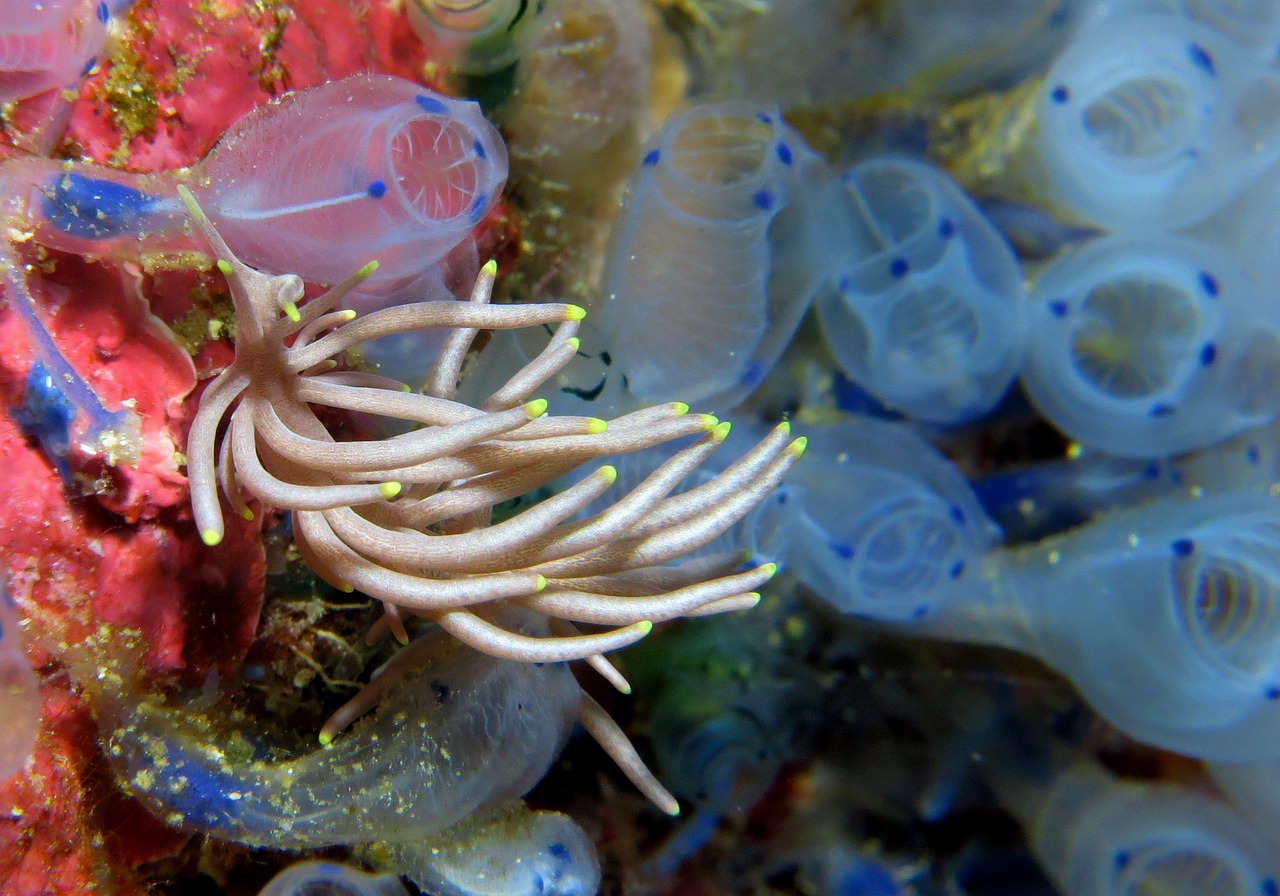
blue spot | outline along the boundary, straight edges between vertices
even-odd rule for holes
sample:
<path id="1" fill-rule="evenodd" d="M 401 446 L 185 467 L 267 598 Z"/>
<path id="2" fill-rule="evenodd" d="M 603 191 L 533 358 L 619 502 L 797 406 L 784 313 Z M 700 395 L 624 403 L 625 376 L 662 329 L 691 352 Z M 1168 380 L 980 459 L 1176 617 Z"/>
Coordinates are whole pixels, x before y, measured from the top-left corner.
<path id="1" fill-rule="evenodd" d="M 1172 415 L 1175 409 L 1170 405 L 1163 403 L 1158 403 L 1153 407 L 1149 413 L 1149 416 L 1157 418 Z"/>
<path id="2" fill-rule="evenodd" d="M 647 152 L 642 161 L 643 165 L 648 166 L 652 166 L 657 164 L 660 158 L 660 151 L 656 148 Z"/>
<path id="3" fill-rule="evenodd" d="M 1159 477 L 1160 473 L 1160 465 L 1158 461 L 1150 461 L 1143 470 L 1144 477 L 1148 479 L 1155 479 Z"/>
<path id="4" fill-rule="evenodd" d="M 779 506 L 785 506 L 789 498 L 789 494 L 786 490 L 781 490 L 776 493 L 777 495 L 776 501 Z"/>
<path id="5" fill-rule="evenodd" d="M 843 293 L 848 291 L 851 285 L 850 277 L 846 274 L 842 274 L 838 280 L 837 285 L 838 290 Z"/>
<path id="6" fill-rule="evenodd" d="M 1219 293 L 1219 285 L 1217 280 L 1209 273 L 1205 271 L 1201 271 L 1199 275 L 1200 284 L 1203 289 L 1209 296 L 1216 297 Z"/>
<path id="7" fill-rule="evenodd" d="M 740 385 L 749 388 L 753 388 L 758 385 L 764 379 L 765 369 L 763 363 L 757 360 L 751 362 L 740 381 Z"/>
<path id="8" fill-rule="evenodd" d="M 558 859 L 565 859 L 569 858 L 570 854 L 567 846 L 562 843 L 557 842 L 552 844 L 547 848 L 547 852 L 552 856 Z"/>
<path id="9" fill-rule="evenodd" d="M 851 560 L 855 554 L 855 550 L 852 544 L 846 542 L 831 540 L 829 543 L 831 550 L 838 556 L 846 560 Z"/>
<path id="10" fill-rule="evenodd" d="M 368 186 L 368 195 L 375 199 L 383 197 L 386 193 L 387 188 L 385 183 L 381 180 L 375 180 Z"/>
<path id="11" fill-rule="evenodd" d="M 1203 366 L 1210 366 L 1215 361 L 1217 350 L 1216 345 L 1212 343 L 1208 343 L 1202 349 L 1199 356 L 1200 362 Z"/>
<path id="12" fill-rule="evenodd" d="M 903 258 L 894 258 L 890 264 L 890 272 L 893 277 L 898 278 L 904 277 L 910 271 L 910 266 L 907 260 Z"/>
<path id="13" fill-rule="evenodd" d="M 771 210 L 775 201 L 774 195 L 768 190 L 763 189 L 753 194 L 752 199 L 755 205 L 762 210 L 767 211 Z"/>
<path id="14" fill-rule="evenodd" d="M 1050 302 L 1048 306 L 1051 313 L 1055 316 L 1061 318 L 1065 317 L 1069 310 L 1069 306 L 1067 302 L 1063 300 L 1055 300 Z"/>
<path id="15" fill-rule="evenodd" d="M 22 404 L 15 412 L 16 421 L 28 434 L 40 443 L 46 455 L 59 466 L 59 471 L 65 476 L 67 472 L 65 463 L 71 440 L 70 429 L 76 415 L 75 405 L 58 387 L 58 380 L 38 359 L 33 363 L 25 380 Z"/>
<path id="16" fill-rule="evenodd" d="M 480 195 L 473 201 L 469 210 L 469 214 L 476 220 L 483 216 L 486 202 L 486 196 Z"/>
<path id="17" fill-rule="evenodd" d="M 913 611 L 912 618 L 917 619 L 923 618 L 928 612 L 928 605 L 918 605 Z"/>
<path id="18" fill-rule="evenodd" d="M 426 112 L 430 114 L 444 114 L 448 111 L 447 106 L 444 102 L 437 98 L 427 95 L 419 95 L 415 98 L 418 105 Z"/>
<path id="19" fill-rule="evenodd" d="M 1171 547 L 1174 554 L 1179 557 L 1188 557 L 1195 551 L 1195 544 L 1193 540 L 1189 538 L 1182 538 L 1172 542 Z"/>
<path id="20" fill-rule="evenodd" d="M 1122 869 L 1130 862 L 1131 858 L 1130 854 L 1127 852 L 1119 852 L 1115 854 L 1114 861 L 1116 869 Z"/>
<path id="21" fill-rule="evenodd" d="M 1051 92 L 1050 96 L 1052 101 L 1057 104 L 1064 104 L 1068 102 L 1070 98 L 1070 91 L 1065 85 L 1057 85 Z"/>
<path id="22" fill-rule="evenodd" d="M 473 149 L 476 156 L 481 159 L 487 158 L 486 152 L 481 142 L 477 140 L 473 144 Z"/>
<path id="23" fill-rule="evenodd" d="M 791 149 L 784 143 L 779 142 L 776 146 L 776 153 L 780 161 L 785 165 L 791 166 L 793 160 L 793 155 Z"/>
<path id="24" fill-rule="evenodd" d="M 96 12 L 98 20 L 105 25 L 110 20 L 110 11 L 108 5 L 104 0 L 99 1 Z"/>
<path id="25" fill-rule="evenodd" d="M 954 579 L 959 578 L 963 573 L 966 567 L 964 561 L 956 561 L 949 570 L 950 577 Z"/>
<path id="26" fill-rule="evenodd" d="M 963 525 L 966 521 L 966 516 L 961 508 L 955 505 L 952 505 L 949 510 L 950 517 L 958 524 Z"/>
<path id="27" fill-rule="evenodd" d="M 773 124 L 773 119 L 769 114 L 761 112 L 756 114 L 759 121 L 766 124 Z"/>
<path id="28" fill-rule="evenodd" d="M 1267 699 L 1272 700 L 1280 699 L 1280 687 L 1274 686 L 1266 690 L 1265 695 Z"/>
<path id="29" fill-rule="evenodd" d="M 51 225 L 70 235 L 84 239 L 97 240 L 129 233 L 138 233 L 147 217 L 158 203 L 157 199 L 130 187 L 107 180 L 87 177 L 77 173 L 68 173 L 56 178 L 51 187 L 43 192 L 41 199 L 43 213 Z"/>
<path id="30" fill-rule="evenodd" d="M 1198 66 L 1212 76 L 1216 76 L 1216 67 L 1212 56 L 1203 48 L 1197 44 L 1188 44 L 1188 55 L 1193 64 Z"/>
<path id="31" fill-rule="evenodd" d="M 1260 462 L 1260 451 L 1257 445 L 1249 445 L 1246 451 L 1246 457 L 1249 463 L 1255 465 Z"/>
<path id="32" fill-rule="evenodd" d="M 950 219 L 944 218 L 939 222 L 938 229 L 939 236 L 945 239 L 951 238 L 954 234 L 954 226 Z"/>
<path id="33" fill-rule="evenodd" d="M 1265 878 L 1261 884 L 1261 889 L 1265 896 L 1277 896 L 1278 889 L 1276 881 L 1272 878 Z"/>

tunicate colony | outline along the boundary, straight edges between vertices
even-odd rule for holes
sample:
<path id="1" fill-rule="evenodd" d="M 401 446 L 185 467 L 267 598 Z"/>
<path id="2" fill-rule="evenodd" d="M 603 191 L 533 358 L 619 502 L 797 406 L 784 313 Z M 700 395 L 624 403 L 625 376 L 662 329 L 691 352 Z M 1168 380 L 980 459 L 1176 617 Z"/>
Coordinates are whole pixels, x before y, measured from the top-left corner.
<path id="1" fill-rule="evenodd" d="M 1062 740 L 991 725 L 982 777 L 1020 824 L 1044 870 L 1066 896 L 1147 892 L 1274 895 L 1280 749 L 1280 508 L 1274 495 L 1280 403 L 1280 314 L 1273 293 L 1280 240 L 1277 194 L 1280 4 L 1192 0 L 1007 5 L 1045 49 L 1035 60 L 1015 53 L 983 27 L 981 1 L 942 13 L 901 3 L 908 51 L 845 99 L 818 95 L 823 65 L 854 65 L 827 52 L 842 32 L 832 4 L 780 0 L 736 32 L 743 61 L 786 39 L 816 41 L 811 57 L 771 73 L 726 65 L 719 96 L 690 96 L 630 149 L 633 166 L 600 261 L 599 295 L 588 324 L 597 352 L 551 402 L 584 414 L 676 399 L 701 402 L 755 427 L 779 409 L 793 413 L 812 449 L 781 490 L 714 546 L 785 566 L 789 609 L 809 602 L 845 619 L 853 642 L 875 631 L 1000 647 L 1032 655 L 1070 681 L 1093 711 L 1133 740 L 1208 763 L 1221 791 L 1191 784 L 1126 782 Z M 227 756 L 199 738 L 208 723 L 156 704 L 98 696 L 111 758 L 134 794 L 183 826 L 247 844 L 301 849 L 381 840 L 404 850 L 390 866 L 434 893 L 593 893 L 600 880 L 592 845 L 571 820 L 518 805 L 570 736 L 577 692 L 565 667 L 512 665 L 438 642 L 434 663 L 330 749 L 299 757 Z M 5 214 L 51 248 L 117 260 L 191 249 L 176 184 L 188 184 L 238 255 L 262 269 L 329 283 L 377 257 L 367 302 L 445 287 L 442 269 L 504 189 L 507 146 L 476 106 L 388 76 L 362 75 L 301 92 L 248 115 L 191 171 L 155 176 L 33 157 L 3 163 Z M 667 875 L 708 840 L 718 820 L 757 801 L 802 742 L 814 671 L 741 622 L 698 620 L 685 638 L 647 645 L 636 658 L 636 686 L 651 691 L 650 744 L 669 783 L 698 813 L 653 862 Z M 557 54 L 555 26 L 591 4 L 413 1 L 408 14 L 420 37 L 472 78 L 514 67 L 515 105 L 500 111 L 531 168 L 569 173 L 642 117 L 642 96 L 560 128 L 536 127 L 520 105 L 593 83 Z M 1033 127 L 978 199 L 918 145 L 818 153 L 785 114 L 810 102 L 854 100 L 910 82 L 932 99 L 982 84 L 980 56 L 1000 87 L 1023 79 Z M 26 323 L 36 358 L 19 415 L 56 465 L 81 446 L 128 440 L 128 409 L 105 409 L 48 337 L 41 308 L 2 243 L 7 303 Z M 28 64 L 26 39 L 51 19 L 7 20 L 0 58 L 0 99 L 69 84 L 103 36 L 83 3 L 43 4 L 48 16 L 72 16 L 71 45 Z M 0 598 L 0 705 L 15 722 L 0 740 L 0 773 L 20 770 L 35 738 L 39 702 L 12 604 Z M 1070 457 L 977 474 L 965 442 L 986 420 L 1029 415 L 1024 399 L 1071 443 Z M 329 862 L 286 869 L 263 893 L 399 894 L 404 885 Z M 881 868 L 843 843 L 808 858 L 819 893 L 894 892 L 893 876 L 848 871 Z M 1045 258 L 1015 254 L 1004 211 L 1021 206 L 1054 222 Z M 522 346 L 500 335 L 479 355 L 473 383 L 502 375 Z M 941 33 L 962 47 L 951 80 L 930 75 Z M 648 72 L 619 25 L 609 38 L 620 65 Z M 743 679 L 708 671 L 727 656 L 747 659 Z M 376 766 L 360 761 L 367 741 L 384 745 Z M 614 12 L 635 26 L 640 11 L 625 2 Z"/>

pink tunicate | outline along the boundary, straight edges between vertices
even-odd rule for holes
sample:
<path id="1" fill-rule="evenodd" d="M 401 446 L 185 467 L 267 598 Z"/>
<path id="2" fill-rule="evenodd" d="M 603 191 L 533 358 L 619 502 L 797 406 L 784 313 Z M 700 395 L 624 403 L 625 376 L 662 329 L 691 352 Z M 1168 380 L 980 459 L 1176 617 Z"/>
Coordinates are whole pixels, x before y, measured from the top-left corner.
<path id="1" fill-rule="evenodd" d="M 486 213 L 505 182 L 508 158 L 500 135 L 484 118 L 477 104 L 445 97 L 412 82 L 385 75 L 360 74 L 287 96 L 278 103 L 256 111 L 231 128 L 197 169 L 198 181 L 192 188 L 228 242 L 247 263 L 266 270 L 303 272 L 307 280 L 334 281 L 345 277 L 373 258 L 380 262 L 378 278 L 385 282 L 421 273 L 464 240 Z"/>

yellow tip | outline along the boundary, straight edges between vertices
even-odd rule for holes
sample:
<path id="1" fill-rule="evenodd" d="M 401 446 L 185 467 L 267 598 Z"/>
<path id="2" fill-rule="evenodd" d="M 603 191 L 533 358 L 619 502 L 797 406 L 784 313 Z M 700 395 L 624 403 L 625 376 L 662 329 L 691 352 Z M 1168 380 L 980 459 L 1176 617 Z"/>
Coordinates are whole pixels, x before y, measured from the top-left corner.
<path id="1" fill-rule="evenodd" d="M 610 465 L 606 465 L 599 468 L 598 475 L 605 480 L 607 485 L 611 485 L 616 481 L 618 474 L 616 467 Z"/>
<path id="2" fill-rule="evenodd" d="M 540 592 L 546 589 L 548 582 L 547 578 L 544 576 L 539 574 L 537 577 L 535 587 L 535 592 Z"/>
<path id="3" fill-rule="evenodd" d="M 566 306 L 565 316 L 568 321 L 580 321 L 584 319 L 586 315 L 586 310 L 580 306 L 571 304 Z"/>
<path id="4" fill-rule="evenodd" d="M 400 386 L 400 391 L 406 393 L 410 393 L 414 391 L 411 385 L 401 383 Z"/>
<path id="5" fill-rule="evenodd" d="M 587 434 L 601 434 L 608 430 L 608 422 L 599 418 L 589 418 L 587 422 Z"/>
<path id="6" fill-rule="evenodd" d="M 321 746 L 326 747 L 330 745 L 333 740 L 333 736 L 330 732 L 322 730 L 318 736 L 318 740 Z"/>
<path id="7" fill-rule="evenodd" d="M 654 622 L 646 620 L 635 623 L 641 632 L 642 636 L 647 636 L 652 630 L 654 626 Z"/>
<path id="8" fill-rule="evenodd" d="M 529 419 L 534 419 L 542 416 L 547 412 L 548 404 L 547 400 L 543 399 L 536 399 L 528 402 L 524 405 L 524 409 Z"/>
<path id="9" fill-rule="evenodd" d="M 244 520 L 252 522 L 256 519 L 254 512 L 247 507 L 240 510 L 239 514 Z"/>
<path id="10" fill-rule="evenodd" d="M 381 483 L 379 489 L 384 498 L 390 499 L 395 497 L 401 493 L 402 489 L 401 483 L 393 481 L 389 481 Z"/>
<path id="11" fill-rule="evenodd" d="M 371 260 L 358 270 L 356 276 L 361 279 L 366 279 L 378 270 L 380 263 L 376 260 Z"/>
<path id="12" fill-rule="evenodd" d="M 581 339 L 577 337 L 572 337 L 566 340 L 566 344 L 570 346 L 573 352 L 576 353 L 579 351 L 581 344 Z"/>
<path id="13" fill-rule="evenodd" d="M 618 687 L 619 693 L 630 696 L 633 692 L 633 688 L 629 682 L 620 682 Z"/>
<path id="14" fill-rule="evenodd" d="M 287 302 L 282 307 L 282 309 L 286 315 L 291 321 L 296 323 L 300 321 L 301 318 L 299 310 L 294 302 Z"/>
<path id="15" fill-rule="evenodd" d="M 711 429 L 711 434 L 717 441 L 724 441 L 728 436 L 730 432 L 732 424 L 728 421 L 722 421 Z"/>
<path id="16" fill-rule="evenodd" d="M 753 608 L 759 604 L 761 600 L 761 594 L 754 592 L 749 593 L 749 595 L 753 599 L 749 607 L 745 608 L 748 609 Z"/>
<path id="17" fill-rule="evenodd" d="M 677 817 L 681 815 L 682 810 L 680 804 L 677 802 L 673 801 L 669 807 L 665 807 L 664 809 L 670 817 Z"/>
<path id="18" fill-rule="evenodd" d="M 765 564 L 761 567 L 761 571 L 770 579 L 775 576 L 779 569 L 778 564 L 770 562 Z"/>
<path id="19" fill-rule="evenodd" d="M 808 441 L 807 438 L 802 436 L 793 441 L 788 447 L 787 451 L 797 458 L 802 457 L 806 450 Z"/>
<path id="20" fill-rule="evenodd" d="M 350 583 L 344 582 L 340 582 L 337 586 L 338 590 L 348 594 L 353 593 L 355 589 Z"/>
<path id="21" fill-rule="evenodd" d="M 211 547 L 219 545 L 223 539 L 223 533 L 215 530 L 210 529 L 202 532 L 201 535 L 202 540 L 205 545 Z"/>
<path id="22" fill-rule="evenodd" d="M 355 319 L 358 315 L 356 311 L 352 309 L 346 309 L 341 312 L 342 316 L 345 321 L 350 321 Z"/>
<path id="23" fill-rule="evenodd" d="M 481 267 L 481 274 L 492 277 L 497 275 L 498 265 L 495 259 L 490 259 Z"/>
<path id="24" fill-rule="evenodd" d="M 216 262 L 217 269 L 225 276 L 231 276 L 234 269 L 230 262 L 223 259 L 218 259 Z"/>
<path id="25" fill-rule="evenodd" d="M 681 402 L 674 402 L 671 407 L 675 416 L 684 416 L 689 412 L 690 408 L 688 404 Z"/>
<path id="26" fill-rule="evenodd" d="M 393 635 L 395 639 L 401 646 L 405 646 L 409 644 L 410 638 L 407 632 L 401 624 L 394 631 Z"/>
<path id="27" fill-rule="evenodd" d="M 704 427 L 709 431 L 717 427 L 720 422 L 716 416 L 709 414 L 702 414 L 701 416 Z"/>
<path id="28" fill-rule="evenodd" d="M 785 420 L 778 424 L 777 429 L 785 434 L 789 434 L 791 430 L 790 422 Z"/>

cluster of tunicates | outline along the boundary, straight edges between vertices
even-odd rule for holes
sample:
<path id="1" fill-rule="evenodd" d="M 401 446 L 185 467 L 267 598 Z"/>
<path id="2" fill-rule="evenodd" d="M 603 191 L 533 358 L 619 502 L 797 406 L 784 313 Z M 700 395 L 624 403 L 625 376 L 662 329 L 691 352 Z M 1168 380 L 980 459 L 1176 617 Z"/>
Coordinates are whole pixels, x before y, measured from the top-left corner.
<path id="1" fill-rule="evenodd" d="M 1273 298 L 1279 240 L 1273 100 L 1280 92 L 1272 61 L 1280 13 L 1275 3 L 1118 2 L 1059 5 L 1051 23 L 1022 10 L 1044 51 L 1040 58 L 994 54 L 983 86 L 995 120 L 1016 122 L 998 173 L 957 182 L 943 166 L 954 146 L 888 138 L 831 147 L 832 112 L 811 113 L 818 91 L 804 73 L 836 44 L 808 19 L 782 20 L 776 10 L 736 35 L 742 46 L 778 46 L 780 32 L 809 34 L 812 56 L 784 58 L 776 71 L 750 70 L 725 90 L 739 99 L 695 99 L 672 111 L 637 162 L 613 228 L 593 315 L 607 354 L 559 398 L 569 406 L 621 406 L 691 393 L 748 422 L 790 412 L 810 439 L 810 453 L 769 506 L 724 534 L 714 548 L 781 563 L 791 587 L 849 618 L 911 636 L 1006 648 L 1032 655 L 1067 679 L 1094 712 L 1135 741 L 1208 762 L 1222 781 L 1264 774 L 1264 767 L 1222 764 L 1276 762 L 1280 717 L 1280 505 L 1275 504 L 1275 421 L 1280 412 L 1280 315 Z M 1174 786 L 1124 783 L 1064 766 L 1016 808 L 1050 877 L 1069 895 L 1150 891 L 1266 893 L 1275 888 L 1273 869 L 1233 807 Z M 1038 819 L 1053 808 L 1083 775 L 1102 815 L 1133 813 L 1125 828 L 1085 843 L 1078 818 L 1049 838 Z M 921 87 L 922 107 L 963 92 L 981 66 L 969 60 L 948 73 L 881 71 L 880 90 Z M 1052 458 L 1039 465 L 982 455 L 983 435 L 1035 420 Z M 893 3 L 899 26 L 876 24 L 914 49 L 931 45 L 916 29 L 945 19 Z M 977 47 L 993 39 L 975 23 L 967 33 Z M 653 724 L 682 701 L 673 689 Z M 666 725 L 650 735 L 662 751 Z"/>

